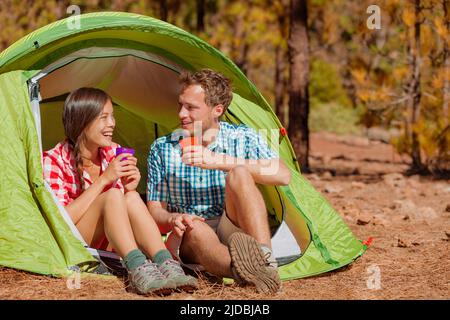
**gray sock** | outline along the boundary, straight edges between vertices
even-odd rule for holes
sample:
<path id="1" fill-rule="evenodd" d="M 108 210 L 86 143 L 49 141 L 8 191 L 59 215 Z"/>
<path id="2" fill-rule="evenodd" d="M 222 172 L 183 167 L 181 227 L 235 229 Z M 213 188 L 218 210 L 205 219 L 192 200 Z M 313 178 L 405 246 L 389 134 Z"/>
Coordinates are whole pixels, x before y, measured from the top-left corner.
<path id="1" fill-rule="evenodd" d="M 123 258 L 125 265 L 128 270 L 132 270 L 144 264 L 146 260 L 146 256 L 142 253 L 142 251 L 138 249 L 135 249 L 131 251 Z"/>
<path id="2" fill-rule="evenodd" d="M 172 255 L 170 253 L 167 249 L 162 249 L 155 254 L 152 260 L 152 261 L 158 265 L 160 265 L 166 261 L 167 260 L 172 259 Z"/>

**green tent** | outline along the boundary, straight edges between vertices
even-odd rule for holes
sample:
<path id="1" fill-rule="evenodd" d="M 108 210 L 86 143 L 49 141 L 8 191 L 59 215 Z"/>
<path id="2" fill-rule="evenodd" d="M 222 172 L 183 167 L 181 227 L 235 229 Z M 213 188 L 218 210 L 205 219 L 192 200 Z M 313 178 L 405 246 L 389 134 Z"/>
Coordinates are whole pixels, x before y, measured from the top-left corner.
<path id="1" fill-rule="evenodd" d="M 51 148 L 64 137 L 61 120 L 62 103 L 69 92 L 81 86 L 90 86 L 103 89 L 111 95 L 115 107 L 116 123 L 115 141 L 122 145 L 135 148 L 142 176 L 146 178 L 146 159 L 151 142 L 158 137 L 172 132 L 178 125 L 177 110 L 178 74 L 184 70 L 213 69 L 221 72 L 233 81 L 234 98 L 223 120 L 235 123 L 243 123 L 258 130 L 267 130 L 266 138 L 271 147 L 277 150 L 292 172 L 292 180 L 288 187 L 261 187 L 271 219 L 274 252 L 280 264 L 280 276 L 284 280 L 320 274 L 349 264 L 364 253 L 366 246 L 357 240 L 338 214 L 301 174 L 291 145 L 271 107 L 256 88 L 226 56 L 197 37 L 172 25 L 149 17 L 133 14 L 113 12 L 87 14 L 58 21 L 42 28 L 21 39 L 0 54 L 0 161 L 2 168 L 0 188 L 0 265 L 38 273 L 60 276 L 68 275 L 73 267 L 91 265 L 101 253 L 88 247 L 42 178 L 41 151 Z M 141 181 L 139 191 L 145 194 L 145 181 Z"/>

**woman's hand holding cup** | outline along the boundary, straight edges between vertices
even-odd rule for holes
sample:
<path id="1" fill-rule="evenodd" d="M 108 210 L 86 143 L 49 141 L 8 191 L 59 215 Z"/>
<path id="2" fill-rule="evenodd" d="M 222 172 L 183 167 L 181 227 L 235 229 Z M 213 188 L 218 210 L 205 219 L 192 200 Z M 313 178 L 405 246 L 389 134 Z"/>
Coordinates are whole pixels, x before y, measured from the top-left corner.
<path id="1" fill-rule="evenodd" d="M 131 148 L 125 148 L 121 147 L 116 149 L 116 155 L 121 163 L 128 163 L 124 166 L 125 174 L 120 177 L 122 182 L 124 186 L 125 192 L 134 191 L 137 187 L 139 183 L 141 176 L 138 168 L 137 167 L 137 160 L 134 156 L 135 150 Z"/>

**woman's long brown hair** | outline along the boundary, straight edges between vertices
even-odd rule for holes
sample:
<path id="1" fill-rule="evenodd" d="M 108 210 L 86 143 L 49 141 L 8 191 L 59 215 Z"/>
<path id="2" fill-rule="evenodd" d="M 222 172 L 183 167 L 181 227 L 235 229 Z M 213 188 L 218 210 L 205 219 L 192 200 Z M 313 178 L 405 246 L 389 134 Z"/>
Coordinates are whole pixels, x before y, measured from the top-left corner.
<path id="1" fill-rule="evenodd" d="M 100 89 L 83 87 L 71 92 L 68 96 L 65 101 L 62 120 L 63 122 L 65 134 L 73 150 L 76 161 L 76 166 L 82 191 L 84 188 L 84 183 L 82 165 L 83 164 L 80 149 L 81 142 L 85 140 L 85 130 L 101 113 L 105 104 L 109 101 L 112 101 L 109 95 Z"/>

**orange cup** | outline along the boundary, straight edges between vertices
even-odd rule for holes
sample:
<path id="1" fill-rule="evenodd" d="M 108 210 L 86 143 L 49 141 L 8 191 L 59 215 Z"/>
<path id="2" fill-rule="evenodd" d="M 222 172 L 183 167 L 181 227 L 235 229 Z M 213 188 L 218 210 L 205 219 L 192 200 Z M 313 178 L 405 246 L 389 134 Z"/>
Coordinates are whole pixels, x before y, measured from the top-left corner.
<path id="1" fill-rule="evenodd" d="M 194 136 L 192 137 L 187 137 L 180 140 L 179 143 L 182 149 L 188 146 L 197 145 L 199 145 L 199 141 L 198 137 Z"/>

